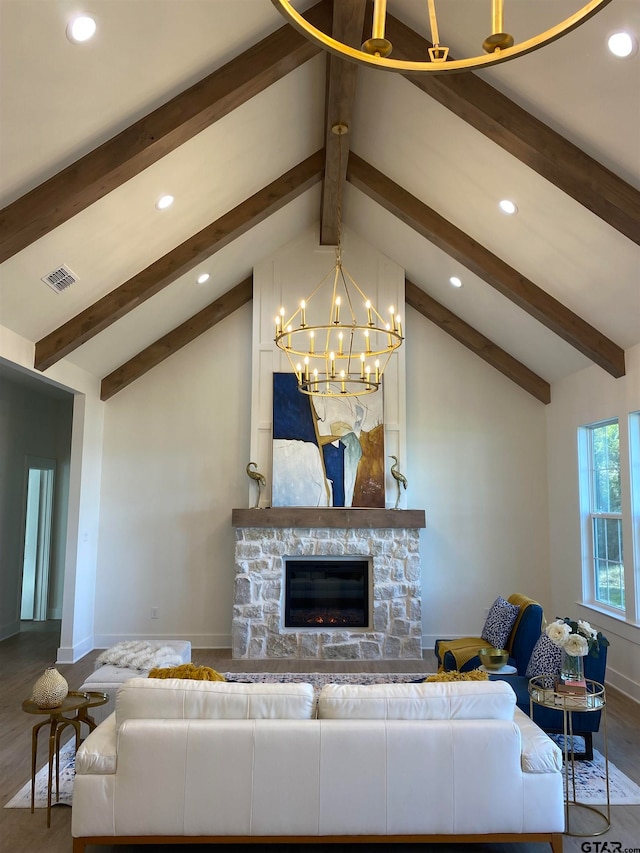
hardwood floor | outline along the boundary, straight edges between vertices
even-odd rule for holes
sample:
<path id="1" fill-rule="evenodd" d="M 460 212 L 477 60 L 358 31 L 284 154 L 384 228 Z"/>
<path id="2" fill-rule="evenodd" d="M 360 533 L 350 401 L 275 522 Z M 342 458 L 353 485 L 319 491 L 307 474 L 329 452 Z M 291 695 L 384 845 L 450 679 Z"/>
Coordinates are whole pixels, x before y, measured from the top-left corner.
<path id="1" fill-rule="evenodd" d="M 0 643 L 0 670 L 3 688 L 0 697 L 0 751 L 2 772 L 0 780 L 0 804 L 4 805 L 29 778 L 33 718 L 21 711 L 21 702 L 29 696 L 32 685 L 46 666 L 54 664 L 59 638 L 59 625 L 55 623 L 33 623 L 18 635 Z M 71 809 L 59 805 L 52 810 L 51 829 L 46 829 L 46 811 L 37 809 L 32 816 L 29 809 L 0 809 L 0 853 L 71 853 L 70 817 Z M 347 672 L 366 671 L 427 672 L 436 670 L 433 653 L 425 652 L 423 661 L 384 661 L 325 662 L 280 660 L 274 661 L 232 661 L 229 650 L 193 650 L 192 658 L 195 663 L 211 666 L 220 671 L 324 671 Z M 640 705 L 612 689 L 608 690 L 608 721 L 609 759 L 620 769 L 640 785 Z M 564 836 L 564 853 L 602 853 L 615 850 L 640 853 L 640 806 L 612 806 L 612 828 L 597 840 Z M 402 853 L 419 850 L 430 853 L 548 853 L 550 846 L 524 843 L 520 844 L 436 845 L 349 845 L 350 851 Z M 220 853 L 240 853 L 245 849 L 255 851 L 256 845 L 226 845 L 195 847 L 191 845 L 90 847 L 90 853 L 194 853 L 198 850 Z M 77 689 L 94 667 L 97 649 L 75 664 L 58 666 L 72 689 Z M 278 845 L 278 853 L 340 853 L 338 848 L 320 844 L 310 846 Z M 45 747 L 41 736 L 38 767 L 45 762 Z M 601 732 L 593 741 L 597 749 L 603 750 Z M 577 820 L 573 828 L 581 829 Z"/>

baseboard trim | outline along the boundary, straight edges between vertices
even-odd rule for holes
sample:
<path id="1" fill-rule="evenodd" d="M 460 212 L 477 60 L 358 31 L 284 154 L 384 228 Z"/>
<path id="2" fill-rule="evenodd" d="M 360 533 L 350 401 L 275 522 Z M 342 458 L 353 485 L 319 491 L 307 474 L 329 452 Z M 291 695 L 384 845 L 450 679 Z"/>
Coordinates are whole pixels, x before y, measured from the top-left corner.
<path id="1" fill-rule="evenodd" d="M 634 701 L 640 703 L 640 685 L 612 668 L 607 663 L 606 676 L 606 683 Z"/>
<path id="2" fill-rule="evenodd" d="M 86 639 L 81 643 L 71 647 L 60 646 L 57 651 L 56 663 L 63 664 L 74 664 L 95 648 L 92 637 Z"/>
<path id="3" fill-rule="evenodd" d="M 20 633 L 20 622 L 18 621 L 6 623 L 0 627 L 0 641 L 5 640 Z"/>
<path id="4" fill-rule="evenodd" d="M 428 650 L 433 651 L 435 648 L 435 644 L 438 639 L 456 639 L 462 636 L 467 636 L 465 635 L 460 635 L 453 633 L 449 633 L 443 632 L 443 633 L 431 635 L 422 635 L 422 643 L 423 651 Z"/>

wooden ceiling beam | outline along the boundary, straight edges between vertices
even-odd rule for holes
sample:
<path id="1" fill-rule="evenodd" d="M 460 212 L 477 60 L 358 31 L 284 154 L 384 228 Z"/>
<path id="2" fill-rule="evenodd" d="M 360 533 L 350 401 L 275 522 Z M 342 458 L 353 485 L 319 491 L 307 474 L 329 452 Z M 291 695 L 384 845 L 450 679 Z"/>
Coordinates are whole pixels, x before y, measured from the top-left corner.
<path id="1" fill-rule="evenodd" d="M 104 378 L 101 383 L 101 400 L 106 401 L 156 366 L 251 300 L 253 288 L 253 277 L 249 276 L 208 306 L 149 346 Z"/>
<path id="2" fill-rule="evenodd" d="M 0 263 L 32 243 L 109 193 L 320 52 L 319 48 L 287 24 L 202 80 L 161 106 L 0 211 Z M 317 27 L 331 27 L 331 4 L 324 0 L 308 12 Z"/>
<path id="3" fill-rule="evenodd" d="M 489 364 L 530 394 L 543 403 L 548 404 L 551 399 L 551 385 L 513 357 L 430 296 L 416 285 L 407 279 L 405 283 L 405 299 L 406 303 Z"/>
<path id="4" fill-rule="evenodd" d="M 322 179 L 325 155 L 321 149 L 177 247 L 36 343 L 35 354 L 35 368 L 45 370 L 158 292 L 300 195 Z"/>
<path id="5" fill-rule="evenodd" d="M 418 199 L 363 160 L 351 151 L 346 178 L 356 187 L 422 236 L 455 259 L 613 376 L 619 377 L 625 374 L 624 350 L 558 301 Z"/>
<path id="6" fill-rule="evenodd" d="M 335 125 L 342 125 L 350 130 L 357 82 L 358 66 L 354 63 L 341 60 L 335 55 L 327 54 L 327 90 L 325 102 L 325 148 L 326 154 L 325 175 L 322 187 L 320 230 L 320 245 L 337 245 L 339 233 L 339 211 L 344 193 L 350 136 L 348 132 L 340 137 L 331 130 Z M 351 46 L 361 46 L 366 4 L 366 0 L 341 0 L 334 5 L 332 37 Z"/>
<path id="7" fill-rule="evenodd" d="M 465 121 L 635 243 L 640 244 L 640 192 L 635 188 L 477 76 L 469 72 L 449 75 L 405 75 L 408 80 Z M 387 16 L 386 35 L 394 45 L 393 58 L 413 59 L 426 55 L 431 43 L 393 16 Z"/>

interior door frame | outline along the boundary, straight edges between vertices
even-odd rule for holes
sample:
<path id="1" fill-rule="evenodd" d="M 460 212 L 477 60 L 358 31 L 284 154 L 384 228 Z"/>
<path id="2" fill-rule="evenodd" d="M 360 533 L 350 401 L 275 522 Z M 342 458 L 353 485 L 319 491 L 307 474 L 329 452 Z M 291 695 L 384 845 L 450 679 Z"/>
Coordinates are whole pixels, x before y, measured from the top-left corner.
<path id="1" fill-rule="evenodd" d="M 18 600 L 18 622 L 22 622 L 22 602 L 24 582 L 24 567 L 27 525 L 29 485 L 29 475 L 32 470 L 48 471 L 52 472 L 51 499 L 45 522 L 48 529 L 45 535 L 47 539 L 48 560 L 48 568 L 46 580 L 47 592 L 47 605 L 45 609 L 45 619 L 36 621 L 46 621 L 48 617 L 48 592 L 51 579 L 51 561 L 55 506 L 56 501 L 57 473 L 57 459 L 29 455 L 25 455 L 23 495 L 22 501 L 21 550 L 21 558 L 20 580 Z M 39 529 L 38 537 L 40 543 L 41 534 Z M 41 520 L 39 517 L 39 528 Z"/>

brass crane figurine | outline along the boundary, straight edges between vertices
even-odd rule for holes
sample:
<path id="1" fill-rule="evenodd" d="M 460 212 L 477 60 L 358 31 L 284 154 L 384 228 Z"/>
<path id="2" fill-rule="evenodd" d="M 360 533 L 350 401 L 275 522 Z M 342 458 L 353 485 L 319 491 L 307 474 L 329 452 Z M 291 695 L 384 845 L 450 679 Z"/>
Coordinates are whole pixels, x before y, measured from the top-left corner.
<path id="1" fill-rule="evenodd" d="M 254 508 L 259 508 L 259 504 L 262 490 L 266 485 L 266 478 L 261 473 L 256 470 L 252 470 L 252 465 L 254 469 L 258 467 L 255 462 L 249 462 L 246 467 L 246 472 L 250 478 L 256 482 L 258 489 L 257 496 Z"/>
<path id="2" fill-rule="evenodd" d="M 408 482 L 405 476 L 398 470 L 398 458 L 392 455 L 388 458 L 394 459 L 394 463 L 391 467 L 391 473 L 397 484 L 397 497 L 394 509 L 398 509 L 401 495 L 401 483 L 405 490 L 407 489 Z"/>

